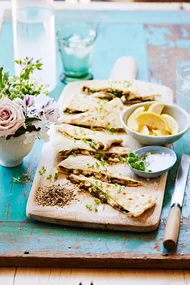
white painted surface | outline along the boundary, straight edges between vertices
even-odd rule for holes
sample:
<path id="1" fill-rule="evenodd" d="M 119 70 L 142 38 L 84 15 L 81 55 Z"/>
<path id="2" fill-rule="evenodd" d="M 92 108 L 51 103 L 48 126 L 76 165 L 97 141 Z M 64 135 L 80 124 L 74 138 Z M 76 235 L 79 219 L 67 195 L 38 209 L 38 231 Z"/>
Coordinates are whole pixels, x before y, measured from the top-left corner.
<path id="1" fill-rule="evenodd" d="M 190 270 L 183 271 L 183 270 L 177 271 L 179 270 L 125 270 L 91 269 L 64 269 L 58 268 L 54 269 L 46 268 L 16 268 L 0 268 L 0 284 L 3 285 L 79 285 L 81 282 L 81 285 L 126 285 L 153 285 L 190 285 Z"/>

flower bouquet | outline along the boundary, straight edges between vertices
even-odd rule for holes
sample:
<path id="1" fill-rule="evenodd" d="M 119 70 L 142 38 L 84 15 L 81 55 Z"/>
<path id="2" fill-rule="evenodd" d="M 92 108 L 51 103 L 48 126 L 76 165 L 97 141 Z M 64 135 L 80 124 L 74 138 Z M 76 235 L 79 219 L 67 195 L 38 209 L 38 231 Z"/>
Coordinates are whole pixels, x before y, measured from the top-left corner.
<path id="1" fill-rule="evenodd" d="M 20 72 L 19 76 L 15 76 L 9 77 L 8 73 L 3 71 L 2 66 L 0 69 L 0 164 L 7 167 L 12 167 L 20 164 L 25 156 L 29 153 L 32 148 L 36 137 L 41 138 L 47 142 L 49 137 L 47 132 L 51 123 L 58 123 L 59 114 L 59 109 L 57 104 L 54 100 L 48 96 L 47 86 L 40 84 L 32 77 L 33 71 L 42 69 L 42 64 L 39 60 L 35 61 L 26 57 L 25 59 L 15 61 L 20 67 Z"/>

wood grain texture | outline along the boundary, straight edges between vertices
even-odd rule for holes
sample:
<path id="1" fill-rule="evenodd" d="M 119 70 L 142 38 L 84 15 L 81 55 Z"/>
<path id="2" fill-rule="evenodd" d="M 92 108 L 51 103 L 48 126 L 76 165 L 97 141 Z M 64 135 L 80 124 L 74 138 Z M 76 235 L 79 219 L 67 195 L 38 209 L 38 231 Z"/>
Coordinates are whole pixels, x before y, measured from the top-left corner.
<path id="1" fill-rule="evenodd" d="M 39 159 L 42 143 L 36 142 L 34 149 L 25 159 L 22 166 L 12 169 L 0 168 L 0 198 L 1 202 L 0 213 L 0 265 L 13 265 L 12 259 L 17 255 L 23 256 L 25 251 L 29 251 L 29 255 L 20 264 L 24 266 L 32 265 L 32 259 L 30 255 L 38 252 L 39 256 L 46 254 L 47 258 L 42 265 L 48 267 L 48 252 L 54 254 L 92 256 L 97 254 L 114 256 L 116 254 L 122 255 L 126 253 L 147 256 L 151 254 L 158 258 L 163 255 L 171 255 L 176 261 L 176 266 L 186 267 L 189 261 L 190 245 L 189 241 L 190 231 L 190 218 L 189 214 L 190 202 L 190 181 L 188 180 L 182 213 L 179 239 L 176 252 L 168 252 L 162 246 L 164 230 L 170 206 L 171 196 L 177 168 L 177 164 L 169 173 L 159 229 L 150 233 L 116 232 L 75 228 L 39 223 L 27 219 L 25 211 L 27 199 L 33 182 L 28 183 L 22 187 L 18 184 L 11 183 L 13 176 L 20 176 L 22 172 L 30 171 L 33 179 Z M 175 59 L 179 52 L 186 54 L 190 40 L 180 41 L 180 50 L 172 49 L 173 40 L 166 48 L 162 46 L 162 40 L 165 36 L 165 28 L 172 29 L 173 33 L 172 37 L 178 38 L 177 31 L 173 26 L 178 26 L 182 31 L 184 26 L 188 31 L 190 22 L 189 11 L 137 11 L 133 9 L 118 11 L 121 6 L 117 3 L 117 8 L 112 7 L 109 11 L 94 11 L 90 9 L 72 6 L 74 10 L 56 11 L 56 30 L 60 29 L 65 21 L 93 21 L 99 24 L 98 36 L 95 47 L 93 61 L 93 73 L 95 79 L 104 79 L 108 78 L 111 68 L 118 57 L 125 55 L 133 56 L 137 59 L 139 67 L 138 78 L 142 80 L 149 80 L 159 83 L 161 73 L 163 84 L 169 82 L 167 74 L 168 67 L 172 65 L 170 81 L 175 86 Z M 13 72 L 13 58 L 12 25 L 8 17 L 3 24 L 0 36 L 0 63 Z M 174 143 L 174 149 L 177 154 L 178 158 L 184 153 L 190 154 L 189 144 L 190 131 L 178 142 Z M 57 87 L 51 94 L 54 98 L 58 99 L 63 87 L 59 80 L 59 75 L 62 71 L 61 61 L 57 53 Z M 166 55 L 166 60 L 170 55 L 170 49 L 173 55 L 163 66 L 159 65 L 162 52 Z M 160 25 L 157 35 L 149 31 L 150 26 Z M 159 46 L 159 52 L 153 52 L 157 50 L 155 45 Z M 101 266 L 108 266 L 104 261 Z M 142 266 L 147 267 L 144 260 Z M 80 261 L 78 266 L 85 264 Z M 15 266 L 20 265 L 15 260 Z M 114 267 L 114 262 L 108 264 Z M 81 9 L 80 13 L 74 9 Z M 153 70 L 154 74 L 147 72 Z M 159 280 L 155 277 L 154 281 Z M 57 267 L 59 263 L 57 258 Z M 89 267 L 89 259 L 87 263 Z M 136 266 L 135 262 L 132 266 Z M 150 263 L 149 265 L 156 266 Z"/>
<path id="2" fill-rule="evenodd" d="M 55 269 L 47 268 L 43 269 L 29 268 L 12 268 L 14 269 L 6 268 L 0 268 L 0 284 L 13 285 L 33 285 L 31 284 L 40 285 L 79 285 L 80 283 L 83 285 L 113 285 L 117 284 L 124 285 L 127 283 L 126 282 L 132 285 L 136 285 L 140 283 L 142 285 L 152 285 L 153 283 L 156 285 L 190 285 L 190 271 L 170 270 L 114 270 L 104 269 L 100 270 L 96 269 L 67 269 L 59 268 Z"/>
<path id="3" fill-rule="evenodd" d="M 179 233 L 180 225 L 180 221 L 181 211 L 179 207 L 175 206 L 173 207 L 172 207 L 169 213 L 168 217 L 164 234 L 164 247 L 170 250 L 171 249 L 175 247 L 176 247 Z"/>

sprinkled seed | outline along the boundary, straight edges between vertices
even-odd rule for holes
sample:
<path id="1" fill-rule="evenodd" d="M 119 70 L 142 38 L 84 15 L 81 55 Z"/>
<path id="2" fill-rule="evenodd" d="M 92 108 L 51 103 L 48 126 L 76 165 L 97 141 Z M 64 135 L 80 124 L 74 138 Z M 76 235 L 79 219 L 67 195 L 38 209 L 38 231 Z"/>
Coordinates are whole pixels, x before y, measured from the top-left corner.
<path id="1" fill-rule="evenodd" d="M 35 199 L 38 204 L 42 206 L 55 206 L 62 207 L 69 204 L 73 199 L 74 201 L 75 193 L 75 188 L 73 188 L 73 185 L 66 184 L 62 185 L 58 184 L 58 185 L 53 184 L 48 186 L 40 187 L 38 188 L 35 195 Z"/>

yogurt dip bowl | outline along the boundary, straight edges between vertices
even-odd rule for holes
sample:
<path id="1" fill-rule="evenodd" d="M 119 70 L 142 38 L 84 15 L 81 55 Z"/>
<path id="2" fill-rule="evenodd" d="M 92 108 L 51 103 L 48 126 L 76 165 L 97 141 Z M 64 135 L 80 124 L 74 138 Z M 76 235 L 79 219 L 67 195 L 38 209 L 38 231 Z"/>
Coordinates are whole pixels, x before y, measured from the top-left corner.
<path id="1" fill-rule="evenodd" d="M 156 102 L 144 102 L 146 103 L 142 103 L 136 104 L 125 109 L 121 114 L 121 121 L 124 128 L 127 133 L 135 139 L 142 144 L 147 145 L 165 145 L 170 144 L 178 140 L 188 131 L 190 124 L 190 118 L 188 114 L 185 110 L 181 108 L 176 105 L 166 104 L 164 103 L 163 113 L 167 114 L 171 116 L 177 121 L 179 128 L 179 132 L 175 134 L 164 136 L 158 136 L 148 135 L 142 134 L 128 127 L 127 122 L 128 119 L 131 114 L 138 108 L 144 106 L 146 109 Z"/>
<path id="2" fill-rule="evenodd" d="M 163 161 L 162 163 L 160 158 L 160 165 L 157 165 L 159 170 L 157 171 L 147 172 L 149 171 L 143 171 L 133 168 L 128 162 L 128 165 L 133 172 L 137 175 L 144 178 L 154 178 L 160 176 L 170 170 L 174 165 L 176 163 L 177 157 L 174 151 L 173 151 L 169 148 L 158 146 L 149 146 L 138 149 L 134 152 L 139 158 L 143 157 L 145 154 L 149 153 L 154 154 L 166 155 L 170 155 L 170 159 L 171 158 L 168 164 L 169 165 L 163 165 L 163 167 L 162 168 Z"/>

